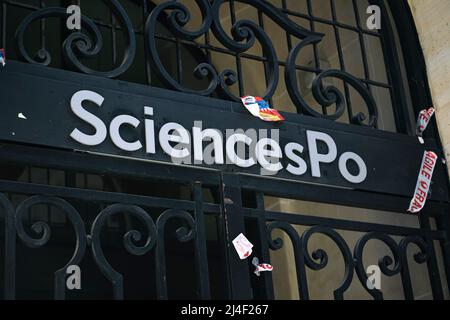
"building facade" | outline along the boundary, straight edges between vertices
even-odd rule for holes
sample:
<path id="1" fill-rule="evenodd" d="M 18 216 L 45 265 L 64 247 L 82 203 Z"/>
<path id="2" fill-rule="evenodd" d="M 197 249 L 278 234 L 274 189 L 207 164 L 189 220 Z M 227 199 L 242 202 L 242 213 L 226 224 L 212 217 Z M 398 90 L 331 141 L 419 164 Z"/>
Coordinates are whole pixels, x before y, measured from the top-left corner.
<path id="1" fill-rule="evenodd" d="M 6 63 L 0 70 L 0 289 L 5 299 L 448 299 L 450 268 L 450 205 L 447 162 L 450 158 L 450 75 L 450 3 L 446 0 L 153 0 L 0 0 L 0 47 L 5 49 Z M 260 96 L 285 117 L 282 122 L 265 122 L 249 113 L 240 101 L 243 96 Z M 422 192 L 417 181 L 426 160 L 425 152 L 435 152 L 431 186 Z M 242 232 L 253 245 L 251 256 L 240 260 L 232 241 Z M 419 140 L 416 125 L 420 112 L 433 106 L 437 112 Z M 418 190 L 423 194 L 424 209 L 417 213 L 408 212 Z M 273 271 L 255 274 L 254 257 L 273 266 Z"/>

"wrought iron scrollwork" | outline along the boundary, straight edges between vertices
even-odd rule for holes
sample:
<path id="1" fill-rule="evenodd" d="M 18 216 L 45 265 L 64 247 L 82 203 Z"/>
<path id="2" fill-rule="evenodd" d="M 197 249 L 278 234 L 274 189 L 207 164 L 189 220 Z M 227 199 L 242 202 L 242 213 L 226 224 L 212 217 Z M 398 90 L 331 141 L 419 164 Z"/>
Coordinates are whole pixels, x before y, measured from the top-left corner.
<path id="1" fill-rule="evenodd" d="M 363 255 L 364 249 L 368 241 L 373 240 L 379 240 L 388 246 L 394 258 L 394 260 L 389 256 L 385 256 L 379 259 L 378 264 L 382 273 L 389 277 L 399 274 L 401 270 L 401 266 L 399 248 L 395 240 L 388 236 L 389 235 L 373 232 L 366 234 L 359 239 L 355 247 L 354 251 L 355 267 L 357 275 L 361 283 L 368 293 L 377 300 L 383 300 L 383 293 L 376 288 L 370 289 L 367 286 L 368 277 L 363 262 Z M 388 267 L 392 266 L 392 268 Z"/>
<path id="2" fill-rule="evenodd" d="M 376 232 L 369 232 L 362 236 L 355 245 L 353 254 L 344 238 L 338 232 L 331 228 L 323 226 L 315 226 L 307 229 L 300 238 L 296 229 L 286 221 L 274 221 L 267 225 L 267 239 L 269 246 L 272 250 L 280 250 L 284 246 L 282 238 L 272 239 L 272 232 L 277 229 L 281 230 L 287 234 L 293 245 L 299 292 L 302 299 L 309 299 L 309 295 L 307 283 L 305 266 L 315 271 L 323 270 L 328 264 L 328 253 L 322 249 L 317 249 L 311 252 L 307 248 L 312 235 L 319 234 L 326 236 L 336 244 L 344 260 L 345 268 L 344 276 L 339 286 L 333 293 L 336 300 L 344 300 L 344 294 L 351 285 L 355 271 L 361 283 L 367 292 L 376 300 L 383 300 L 383 292 L 376 288 L 370 288 L 368 284 L 368 275 L 365 268 L 363 259 L 364 251 L 368 242 L 374 240 L 380 241 L 389 248 L 392 256 L 386 255 L 377 260 L 382 274 L 391 277 L 401 274 L 405 299 L 414 300 L 413 291 L 408 263 L 408 247 L 412 244 L 416 245 L 420 250 L 414 254 L 415 263 L 422 264 L 429 261 L 431 255 L 430 246 L 422 237 L 415 235 L 405 237 L 398 243 L 389 235 Z"/>
<path id="3" fill-rule="evenodd" d="M 181 226 L 176 231 L 176 237 L 179 242 L 189 242 L 196 238 L 196 225 L 194 219 L 188 212 L 180 210 L 169 209 L 162 213 L 156 222 L 157 226 L 157 238 L 158 236 L 156 251 L 157 294 L 159 299 L 163 300 L 168 299 L 166 266 L 165 245 L 165 237 L 166 235 L 165 230 L 168 220 L 175 219 L 179 219 L 188 225 L 186 226 Z"/>
<path id="4" fill-rule="evenodd" d="M 308 45 L 318 44 L 323 38 L 323 36 L 311 35 L 297 44 L 290 52 L 286 63 L 285 74 L 285 79 L 287 90 L 299 113 L 301 113 L 316 117 L 332 120 L 337 120 L 344 114 L 346 101 L 342 93 L 334 86 L 324 87 L 323 82 L 324 78 L 332 77 L 337 78 L 351 85 L 361 96 L 367 105 L 369 117 L 367 125 L 371 127 L 376 127 L 378 116 L 378 110 L 374 99 L 365 85 L 359 80 L 347 72 L 332 69 L 323 71 L 314 80 L 312 84 L 312 92 L 315 99 L 320 105 L 326 108 L 336 104 L 336 111 L 332 114 L 323 114 L 316 111 L 305 101 L 299 89 L 296 61 L 301 50 Z M 359 125 L 364 125 L 366 117 L 361 111 L 350 119 L 351 123 Z"/>
<path id="5" fill-rule="evenodd" d="M 318 249 L 312 252 L 311 257 L 308 249 L 308 244 L 311 237 L 315 234 L 323 234 L 332 240 L 338 247 L 344 259 L 345 269 L 344 278 L 339 287 L 334 292 L 335 299 L 342 300 L 344 292 L 349 288 L 353 278 L 353 260 L 351 251 L 345 241 L 337 232 L 330 228 L 321 226 L 315 226 L 305 231 L 300 238 L 294 227 L 288 223 L 283 221 L 275 221 L 268 225 L 268 241 L 269 245 L 272 250 L 280 250 L 283 246 L 282 238 L 272 239 L 272 232 L 276 229 L 284 231 L 289 237 L 292 243 L 294 251 L 299 292 L 302 299 L 309 299 L 309 294 L 307 285 L 305 265 L 315 271 L 324 269 L 328 263 L 328 254 L 322 249 Z"/>
<path id="6" fill-rule="evenodd" d="M 401 273 L 405 299 L 410 300 L 414 300 L 414 297 L 409 268 L 407 250 L 410 244 L 414 244 L 419 247 L 420 251 L 414 254 L 414 259 L 418 264 L 422 264 L 428 261 L 430 257 L 429 254 L 429 247 L 425 240 L 418 236 L 409 236 L 402 239 L 399 244 L 400 252 L 400 257 L 402 268 Z"/>
<path id="7" fill-rule="evenodd" d="M 117 77 L 129 69 L 134 59 L 136 50 L 136 41 L 133 26 L 126 12 L 117 0 L 102 0 L 108 6 L 118 19 L 126 33 L 125 53 L 122 61 L 120 65 L 111 71 L 99 71 L 93 70 L 86 66 L 81 62 L 79 57 L 84 58 L 88 58 L 98 55 L 103 46 L 103 42 L 101 33 L 97 25 L 90 19 L 83 15 L 81 16 L 82 24 L 82 32 L 77 31 L 70 34 L 63 43 L 63 52 L 67 62 L 79 71 L 87 74 L 111 78 Z M 21 58 L 29 63 L 47 65 L 51 64 L 51 55 L 44 47 L 39 50 L 34 58 L 29 55 L 25 47 L 24 38 L 25 32 L 34 21 L 52 17 L 65 18 L 69 18 L 65 8 L 57 7 L 48 7 L 36 11 L 27 16 L 21 23 L 16 32 L 16 38 L 19 54 Z M 82 33 L 85 31 L 89 34 Z"/>
<path id="8" fill-rule="evenodd" d="M 212 22 L 211 7 L 208 1 L 204 0 L 195 0 L 200 9 L 203 20 L 202 24 L 198 30 L 193 31 L 189 31 L 183 28 L 190 19 L 190 12 L 184 5 L 176 1 L 171 1 L 160 4 L 151 12 L 147 19 L 145 28 L 147 39 L 147 45 L 150 55 L 151 61 L 161 81 L 169 88 L 180 91 L 190 93 L 194 93 L 202 95 L 209 95 L 213 93 L 219 82 L 218 76 L 213 66 L 207 63 L 201 63 L 195 68 L 194 73 L 198 78 L 210 77 L 210 82 L 208 88 L 198 91 L 180 85 L 169 73 L 165 68 L 159 56 L 156 40 L 156 28 L 159 17 L 166 10 L 172 10 L 168 18 L 170 30 L 181 39 L 194 40 L 198 38 L 209 30 Z"/>
<path id="9" fill-rule="evenodd" d="M 273 43 L 264 30 L 257 24 L 249 20 L 238 20 L 231 28 L 232 37 L 228 36 L 221 24 L 220 8 L 227 0 L 214 0 L 211 6 L 207 0 L 195 0 L 202 13 L 203 23 L 197 31 L 188 31 L 182 28 L 190 19 L 190 14 L 187 8 L 183 5 L 174 1 L 167 2 L 159 5 L 154 9 L 147 20 L 146 29 L 151 60 L 159 76 L 166 86 L 175 90 L 203 95 L 208 95 L 217 90 L 222 97 L 239 102 L 239 98 L 232 93 L 229 87 L 237 82 L 237 73 L 227 68 L 218 74 L 213 66 L 207 63 L 200 63 L 194 71 L 197 76 L 210 77 L 209 87 L 200 91 L 181 86 L 165 69 L 159 57 L 156 42 L 156 25 L 158 17 L 166 10 L 173 10 L 169 16 L 170 28 L 175 35 L 186 40 L 196 40 L 211 28 L 216 38 L 228 49 L 236 53 L 244 53 L 254 46 L 256 41 L 260 42 L 266 63 L 267 83 L 267 89 L 261 96 L 265 99 L 271 99 L 277 89 L 279 78 L 279 62 Z M 323 114 L 316 111 L 306 103 L 299 90 L 296 60 L 302 48 L 308 45 L 319 43 L 323 38 L 323 34 L 312 32 L 303 28 L 292 21 L 280 10 L 273 5 L 266 1 L 236 0 L 256 8 L 266 15 L 291 35 L 302 40 L 291 50 L 287 59 L 285 71 L 285 81 L 288 92 L 299 113 L 331 120 L 337 120 L 344 114 L 346 101 L 342 93 L 334 86 L 323 87 L 323 79 L 331 77 L 339 79 L 353 87 L 361 96 L 368 106 L 368 117 L 363 113 L 356 114 L 350 120 L 352 124 L 363 125 L 366 120 L 368 126 L 375 127 L 378 119 L 378 113 L 375 101 L 366 86 L 351 74 L 338 70 L 325 70 L 317 76 L 313 82 L 312 91 L 315 100 L 326 109 L 336 104 L 336 111 L 332 114 Z"/>
<path id="10" fill-rule="evenodd" d="M 336 300 L 343 300 L 343 294 L 349 287 L 353 278 L 353 260 L 351 251 L 343 238 L 334 230 L 330 228 L 321 226 L 315 226 L 304 232 L 302 236 L 302 249 L 304 253 L 306 265 L 313 270 L 317 271 L 325 268 L 328 263 L 328 254 L 322 249 L 314 250 L 311 257 L 308 250 L 308 242 L 312 235 L 317 234 L 321 234 L 325 235 L 333 241 L 338 247 L 344 259 L 345 267 L 344 279 L 342 281 L 339 287 L 334 292 L 334 296 Z M 318 263 L 313 260 L 319 260 Z"/>
<path id="11" fill-rule="evenodd" d="M 284 231 L 289 237 L 291 241 L 293 247 L 295 260 L 299 295 L 301 299 L 309 299 L 309 294 L 308 290 L 306 274 L 305 265 L 305 260 L 304 255 L 302 251 L 302 243 L 300 238 L 296 230 L 289 223 L 282 221 L 275 221 L 268 225 L 267 230 L 268 241 L 269 245 L 272 250 L 280 250 L 283 246 L 283 240 L 280 238 L 272 239 L 272 232 L 277 229 Z"/>
<path id="12" fill-rule="evenodd" d="M 51 229 L 47 223 L 40 221 L 33 224 L 31 228 L 36 235 L 42 235 L 38 238 L 33 238 L 26 232 L 23 223 L 23 218 L 30 208 L 36 205 L 43 204 L 55 206 L 62 210 L 68 218 L 74 228 L 76 239 L 76 246 L 72 257 L 68 263 L 62 268 L 55 272 L 55 299 L 61 300 L 65 298 L 65 279 L 67 267 L 71 265 L 79 265 L 84 255 L 87 244 L 87 238 L 84 223 L 77 210 L 69 203 L 65 200 L 60 198 L 41 196 L 33 196 L 23 201 L 17 208 L 15 220 L 18 237 L 30 248 L 38 248 L 45 245 L 49 241 L 51 234 Z"/>
<path id="13" fill-rule="evenodd" d="M 156 240 L 156 227 L 153 221 L 147 212 L 143 209 L 135 205 L 115 204 L 103 209 L 96 218 L 92 226 L 91 231 L 92 250 L 95 261 L 103 274 L 110 280 L 113 285 L 114 294 L 114 298 L 119 300 L 123 299 L 123 278 L 121 274 L 112 268 L 112 267 L 108 262 L 103 252 L 100 237 L 101 231 L 106 222 L 107 218 L 118 213 L 127 213 L 135 216 L 143 222 L 148 233 L 147 240 L 143 246 L 138 246 L 133 243 L 141 240 L 142 236 L 140 232 L 136 230 L 129 231 L 124 235 L 123 240 L 125 249 L 132 255 L 143 255 L 154 247 Z"/>
<path id="14" fill-rule="evenodd" d="M 229 37 L 221 25 L 220 12 L 220 8 L 226 0 L 215 0 L 212 5 L 213 19 L 212 30 L 215 36 L 225 47 L 238 53 L 242 53 L 252 48 L 257 40 L 261 43 L 263 55 L 267 62 L 268 85 L 265 93 L 261 95 L 264 99 L 271 99 L 277 88 L 279 79 L 279 73 L 278 58 L 274 47 L 271 40 L 264 30 L 257 24 L 249 20 L 242 20 L 238 21 L 232 26 L 231 31 L 233 38 Z M 241 2 L 254 7 L 266 15 L 286 31 L 295 36 L 302 39 L 312 35 L 316 35 L 316 33 L 307 30 L 296 24 L 272 4 L 266 1 L 237 0 L 237 2 Z M 220 76 L 220 90 L 226 97 L 239 102 L 239 98 L 233 95 L 228 88 L 230 86 L 235 83 L 237 77 L 235 72 L 230 70 L 224 70 Z"/>
<path id="15" fill-rule="evenodd" d="M 147 44 L 152 62 L 158 75 L 165 85 L 172 89 L 184 92 L 205 95 L 209 95 L 217 89 L 222 96 L 238 102 L 239 98 L 232 94 L 229 87 L 237 82 L 237 75 L 235 71 L 226 68 L 219 74 L 211 64 L 205 63 L 199 64 L 194 71 L 197 76 L 204 77 L 210 77 L 210 82 L 208 88 L 201 90 L 194 90 L 180 85 L 166 70 L 159 57 L 156 41 L 156 25 L 159 17 L 166 10 L 172 10 L 168 18 L 169 27 L 174 34 L 182 39 L 189 40 L 195 40 L 206 33 L 211 28 L 216 38 L 227 48 L 237 53 L 242 53 L 252 48 L 257 40 L 261 43 L 263 54 L 267 62 L 268 72 L 268 85 L 265 93 L 260 95 L 269 100 L 274 94 L 278 84 L 279 76 L 278 58 L 270 38 L 260 26 L 249 20 L 240 20 L 233 25 L 231 31 L 233 39 L 227 35 L 220 22 L 220 8 L 225 0 L 216 0 L 211 4 L 205 0 L 195 0 L 202 14 L 203 20 L 201 27 L 195 31 L 188 31 L 182 28 L 190 19 L 190 13 L 184 5 L 175 1 L 171 1 L 160 4 L 150 14 L 146 24 Z M 279 10 L 269 2 L 258 1 L 237 0 L 255 7 L 263 12 L 277 23 L 296 36 L 303 38 L 312 33 L 292 22 Z"/>
<path id="16" fill-rule="evenodd" d="M 267 86 L 264 93 L 257 93 L 267 100 L 273 97 L 279 83 L 279 68 L 281 64 L 271 39 L 261 26 L 254 22 L 246 19 L 236 21 L 231 27 L 231 37 L 227 34 L 222 25 L 220 11 L 221 6 L 230 0 L 194 0 L 202 15 L 202 24 L 195 30 L 189 30 L 185 27 L 191 19 L 191 13 L 186 6 L 175 0 L 169 0 L 156 5 L 147 17 L 145 28 L 146 48 L 154 70 L 166 88 L 182 92 L 207 96 L 217 93 L 224 98 L 237 102 L 240 98 L 233 94 L 230 88 L 237 83 L 238 76 L 235 70 L 226 69 L 219 72 L 211 61 L 199 63 L 193 70 L 195 76 L 200 79 L 209 79 L 206 88 L 197 90 L 185 86 L 168 72 L 161 59 L 157 44 L 158 39 L 157 28 L 158 21 L 163 17 L 169 30 L 178 39 L 188 41 L 195 46 L 197 41 L 211 30 L 218 41 L 228 50 L 235 54 L 245 53 L 253 47 L 257 41 L 261 44 L 267 79 Z M 350 118 L 350 123 L 376 127 L 378 116 L 376 103 L 366 85 L 349 73 L 339 70 L 325 70 L 316 76 L 312 84 L 312 93 L 315 100 L 326 110 L 325 114 L 318 112 L 306 102 L 299 88 L 296 60 L 305 46 L 318 44 L 325 35 L 305 29 L 294 22 L 278 8 L 266 0 L 234 0 L 255 8 L 276 23 L 290 35 L 299 39 L 299 43 L 292 48 L 287 58 L 284 77 L 288 94 L 299 113 L 331 120 L 338 120 L 345 113 L 346 99 L 336 86 L 324 86 L 324 78 L 336 78 L 353 87 L 366 103 L 368 110 L 367 114 L 360 112 Z M 113 70 L 104 72 L 93 70 L 83 64 L 79 59 L 93 57 L 99 54 L 103 46 L 102 36 L 98 26 L 86 16 L 82 16 L 83 32 L 72 32 L 63 43 L 63 52 L 66 61 L 79 71 L 88 74 L 112 78 L 119 76 L 129 69 L 135 57 L 136 43 L 133 26 L 126 12 L 117 0 L 103 0 L 118 19 L 125 34 L 125 52 L 121 64 Z M 24 39 L 25 32 L 32 22 L 51 17 L 67 18 L 66 8 L 50 7 L 35 11 L 24 19 L 17 30 L 16 35 L 20 58 L 30 63 L 48 65 L 51 61 L 51 55 L 44 47 L 39 50 L 35 57 L 31 57 L 25 48 Z M 336 104 L 335 112 L 328 111 Z"/>

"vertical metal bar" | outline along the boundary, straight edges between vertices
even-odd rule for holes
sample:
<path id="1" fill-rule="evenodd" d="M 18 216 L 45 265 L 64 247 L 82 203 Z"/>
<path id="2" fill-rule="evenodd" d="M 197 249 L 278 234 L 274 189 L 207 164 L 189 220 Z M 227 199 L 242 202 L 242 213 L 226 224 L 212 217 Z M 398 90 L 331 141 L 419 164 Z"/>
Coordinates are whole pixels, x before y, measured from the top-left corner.
<path id="1" fill-rule="evenodd" d="M 356 23 L 358 31 L 361 48 L 362 53 L 363 63 L 365 78 L 366 80 L 370 80 L 370 76 L 369 72 L 367 54 L 365 45 L 364 32 L 363 34 L 362 29 L 361 20 L 359 14 L 359 8 L 357 2 L 357 0 L 353 0 L 353 10 L 355 15 Z M 371 87 L 369 86 L 368 85 L 369 91 L 371 91 Z"/>
<path id="2" fill-rule="evenodd" d="M 407 247 L 406 247 L 404 252 L 400 252 L 402 266 L 401 271 L 401 275 L 403 290 L 405 300 L 410 300 L 410 301 L 414 300 L 414 295 L 411 280 L 410 271 L 408 263 L 407 251 Z"/>
<path id="3" fill-rule="evenodd" d="M 50 225 L 52 223 L 51 218 L 51 207 L 50 205 L 46 205 L 46 215 L 47 221 Z M 46 184 L 49 185 L 50 185 L 50 169 L 46 168 L 44 168 L 46 175 L 45 180 L 46 178 Z"/>
<path id="4" fill-rule="evenodd" d="M 151 77 L 151 68 L 150 63 L 147 52 L 147 48 L 146 45 L 144 45 L 144 58 L 146 75 L 147 84 L 151 85 L 152 80 Z M 145 24 L 148 16 L 150 12 L 147 0 L 142 0 L 143 6 L 143 23 L 144 27 L 142 28 L 145 28 Z M 145 44 L 147 40 L 145 36 L 144 37 L 144 43 Z"/>
<path id="5" fill-rule="evenodd" d="M 180 39 L 178 38 L 176 38 L 176 56 L 177 64 L 176 62 L 177 68 L 177 72 L 178 82 L 181 84 L 183 84 L 183 67 L 182 62 L 181 47 Z"/>
<path id="6" fill-rule="evenodd" d="M 440 241 L 441 250 L 444 262 L 447 283 L 447 287 L 450 292 L 450 223 L 448 214 L 443 214 L 445 215 L 440 215 L 435 218 L 438 230 L 443 230 L 446 234 L 446 239 Z"/>
<path id="7" fill-rule="evenodd" d="M 2 17 L 1 28 L 1 34 L 0 32 L 1 40 L 0 38 L 1 48 L 6 48 L 6 13 L 7 9 L 6 7 L 6 3 L 2 3 L 1 8 L 0 16 Z"/>
<path id="8" fill-rule="evenodd" d="M 385 5 L 384 1 L 378 0 L 372 0 L 372 2 L 381 8 L 382 24 L 381 32 L 380 32 L 383 51 L 386 65 L 389 88 L 391 97 L 397 130 L 399 133 L 414 134 L 415 130 L 410 121 L 410 112 L 408 108 L 408 104 L 406 100 L 405 93 L 400 65 L 399 57 L 394 36 L 394 32 L 389 18 L 389 14 Z"/>
<path id="9" fill-rule="evenodd" d="M 335 0 L 330 0 L 331 9 L 332 11 L 333 27 L 335 34 L 339 60 L 341 68 L 341 70 L 345 72 L 346 71 L 345 62 L 343 55 L 342 47 L 341 42 L 340 36 L 339 29 L 337 26 L 337 18 L 336 11 Z M 353 117 L 353 115 L 352 107 L 349 88 L 346 82 L 344 82 L 344 86 L 345 96 L 349 120 L 350 124 Z"/>
<path id="10" fill-rule="evenodd" d="M 315 32 L 314 20 L 313 17 L 312 4 L 311 0 L 307 0 L 307 8 L 310 24 L 310 30 L 313 32 Z M 320 69 L 321 68 L 317 45 L 315 42 L 313 45 L 314 57 L 316 66 L 315 67 L 316 69 Z"/>
<path id="11" fill-rule="evenodd" d="M 427 262 L 428 274 L 432 290 L 434 300 L 443 300 L 444 298 L 441 280 L 440 279 L 440 275 L 438 266 L 436 256 L 434 245 L 434 241 L 427 236 L 425 239 L 429 247 L 429 258 Z M 419 215 L 420 228 L 427 230 L 431 230 L 429 218 L 429 214 L 426 212 L 424 212 Z"/>
<path id="12" fill-rule="evenodd" d="M 41 19 L 40 21 L 41 45 L 41 49 L 45 49 L 45 45 L 46 41 L 45 32 L 46 25 L 45 23 L 46 19 Z M 43 0 L 41 0 L 40 3 L 40 7 L 43 8 L 45 7 L 45 4 Z"/>
<path id="13" fill-rule="evenodd" d="M 196 267 L 198 279 L 198 283 L 199 295 L 201 299 L 207 300 L 211 298 L 210 292 L 209 277 L 209 273 L 207 255 L 206 237 L 205 228 L 205 222 L 203 208 L 203 201 L 202 186 L 200 182 L 194 182 L 193 189 L 193 196 L 195 203 L 195 218 L 196 226 L 195 251 Z"/>
<path id="14" fill-rule="evenodd" d="M 261 192 L 256 192 L 256 199 L 257 209 L 262 210 L 258 218 L 258 244 L 261 250 L 262 259 L 264 263 L 270 263 L 270 255 L 268 243 L 268 239 L 266 222 L 264 208 L 264 194 Z M 272 272 L 266 272 L 262 274 L 264 285 L 266 299 L 270 300 L 274 300 L 274 294 Z"/>
<path id="15" fill-rule="evenodd" d="M 262 57 L 264 58 L 264 63 L 263 61 L 265 80 L 266 86 L 268 85 L 268 81 L 269 77 L 268 69 L 266 57 Z M 264 31 L 264 22 L 263 15 L 261 11 L 258 11 L 258 19 L 259 25 Z M 271 97 L 269 100 L 269 104 L 272 105 L 273 105 L 273 100 Z"/>
<path id="16" fill-rule="evenodd" d="M 16 262 L 16 239 L 15 216 L 14 209 L 12 206 L 10 201 L 2 194 L 0 194 L 0 210 L 2 206 L 5 213 L 5 252 L 4 279 L 5 283 L 4 292 L 4 300 L 15 300 L 15 284 Z"/>
<path id="17" fill-rule="evenodd" d="M 242 67 L 241 58 L 239 53 L 235 53 L 236 60 L 237 74 L 238 78 L 239 94 L 241 97 L 244 96 L 244 87 L 242 71 Z M 236 22 L 235 7 L 234 0 L 230 0 L 229 5 L 230 11 L 230 15 L 232 24 L 233 26 Z"/>
<path id="18" fill-rule="evenodd" d="M 241 233 L 245 233 L 244 218 L 242 212 L 242 199 L 241 190 L 239 184 L 239 176 L 231 174 L 221 173 L 222 187 L 222 204 L 226 235 L 225 239 L 225 243 L 227 259 L 227 266 L 229 278 L 229 283 L 231 290 L 231 298 L 236 300 L 251 299 L 252 293 L 250 284 L 249 267 L 247 260 L 241 260 L 235 250 L 232 241 Z"/>
<path id="19" fill-rule="evenodd" d="M 27 177 L 28 181 L 26 182 L 32 182 L 31 174 L 32 168 L 33 167 L 29 166 L 27 168 Z M 32 222 L 31 209 L 32 208 L 28 208 L 27 211 L 27 218 L 29 222 Z"/>
<path id="20" fill-rule="evenodd" d="M 286 32 L 287 43 L 288 47 L 288 48 L 289 53 L 292 49 L 292 38 L 289 32 Z M 287 10 L 288 9 L 287 6 L 286 0 L 282 0 L 282 8 L 283 10 Z"/>
<path id="21" fill-rule="evenodd" d="M 307 7 L 310 24 L 310 30 L 315 33 L 315 26 L 314 22 L 312 6 L 312 2 L 311 0 L 307 0 Z M 317 43 L 314 43 L 313 46 L 314 57 L 315 63 L 315 69 L 321 69 L 319 53 Z M 322 111 L 325 116 L 327 113 L 327 108 L 324 106 L 322 106 Z"/>
<path id="22" fill-rule="evenodd" d="M 370 74 L 368 64 L 368 57 L 366 48 L 365 43 L 364 35 L 362 26 L 361 21 L 359 14 L 359 8 L 357 2 L 357 0 L 353 0 L 353 9 L 359 36 L 359 40 L 361 49 L 365 78 L 366 82 L 370 80 Z M 373 95 L 372 85 L 371 87 L 367 82 L 367 87 L 370 93 Z M 378 129 L 378 122 L 376 126 Z"/>
<path id="23" fill-rule="evenodd" d="M 212 64 L 211 50 L 209 48 L 211 47 L 210 42 L 210 35 L 209 30 L 206 34 L 205 32 L 205 44 L 206 48 L 205 51 L 207 59 L 207 63 Z"/>
<path id="24" fill-rule="evenodd" d="M 161 239 L 158 234 L 158 239 L 156 244 L 155 257 L 156 261 L 155 265 L 156 285 L 157 300 L 168 300 L 167 277 L 166 263 L 165 252 L 164 234 L 164 230 L 159 230 L 156 232 L 162 232 Z M 162 241 L 158 240 L 162 239 Z"/>
<path id="25" fill-rule="evenodd" d="M 115 65 L 117 61 L 117 49 L 116 51 L 117 43 L 116 24 L 116 19 L 113 13 L 111 12 L 110 11 L 111 25 L 111 35 L 112 43 L 111 41 L 112 51 L 112 64 Z"/>

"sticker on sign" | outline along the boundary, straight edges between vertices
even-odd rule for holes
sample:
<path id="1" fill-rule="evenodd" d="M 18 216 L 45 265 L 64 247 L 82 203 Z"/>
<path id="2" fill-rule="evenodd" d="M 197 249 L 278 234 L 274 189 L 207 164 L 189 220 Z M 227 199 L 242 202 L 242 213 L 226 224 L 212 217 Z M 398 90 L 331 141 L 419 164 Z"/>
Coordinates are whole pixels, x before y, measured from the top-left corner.
<path id="1" fill-rule="evenodd" d="M 425 151 L 422 162 L 415 191 L 413 199 L 412 198 L 408 212 L 413 213 L 418 213 L 424 208 L 430 188 L 432 178 L 435 166 L 437 162 L 438 156 L 433 152 L 429 151 Z"/>

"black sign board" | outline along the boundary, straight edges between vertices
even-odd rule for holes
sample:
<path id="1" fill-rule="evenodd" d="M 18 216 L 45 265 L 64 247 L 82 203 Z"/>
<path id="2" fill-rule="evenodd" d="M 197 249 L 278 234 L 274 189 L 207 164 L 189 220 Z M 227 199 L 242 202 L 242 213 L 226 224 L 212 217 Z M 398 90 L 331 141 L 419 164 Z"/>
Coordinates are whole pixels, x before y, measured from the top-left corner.
<path id="1" fill-rule="evenodd" d="M 280 162 L 282 169 L 269 177 L 410 197 L 413 195 L 423 155 L 425 150 L 436 151 L 436 146 L 428 144 L 421 145 L 417 138 L 385 132 L 368 128 L 336 123 L 331 121 L 298 115 L 283 114 L 287 121 L 277 124 L 263 122 L 249 114 L 241 104 L 215 99 L 195 96 L 118 81 L 94 77 L 42 67 L 10 62 L 0 73 L 0 140 L 10 141 L 75 150 L 79 150 L 142 160 L 166 162 L 173 164 L 174 160 L 162 149 L 160 132 L 167 123 L 177 123 L 188 131 L 191 144 L 189 151 L 191 164 L 184 164 L 208 169 L 256 175 L 266 174 L 255 158 L 255 164 L 248 167 L 239 166 L 234 163 L 226 163 L 228 131 L 253 129 L 257 132 L 266 129 L 270 138 L 276 139 L 281 149 Z M 216 129 L 223 135 L 223 145 L 224 163 L 217 162 L 212 164 L 194 162 L 193 128 L 199 120 L 203 129 Z M 98 134 L 94 127 L 74 112 L 74 97 L 87 97 L 79 92 L 90 93 L 102 98 L 101 103 L 82 101 L 79 106 L 104 124 L 106 136 L 90 145 L 81 143 L 74 138 L 74 129 L 87 136 Z M 445 191 L 446 179 L 445 165 L 438 162 L 433 178 L 432 199 L 445 201 L 449 198 Z M 117 146 L 113 139 L 114 125 L 125 143 L 139 142 L 134 151 L 126 151 Z M 331 154 L 330 145 L 320 137 L 331 137 L 336 149 L 336 155 Z M 136 127 L 126 122 L 121 122 L 116 119 L 126 120 L 137 119 Z M 288 150 L 288 146 L 301 146 L 303 150 Z M 279 130 L 279 140 L 272 135 L 274 129 Z M 154 132 L 153 144 L 148 141 Z M 331 155 L 327 161 L 324 155 Z"/>

